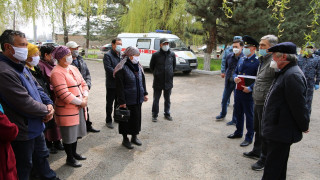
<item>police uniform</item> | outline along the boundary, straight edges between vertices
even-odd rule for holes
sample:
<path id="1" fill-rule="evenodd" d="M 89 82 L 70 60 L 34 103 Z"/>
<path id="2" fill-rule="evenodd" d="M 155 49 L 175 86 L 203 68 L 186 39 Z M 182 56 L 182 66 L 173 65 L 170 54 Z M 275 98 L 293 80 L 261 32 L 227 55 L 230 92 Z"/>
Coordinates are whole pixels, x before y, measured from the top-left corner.
<path id="1" fill-rule="evenodd" d="M 234 113 L 237 120 L 236 127 L 237 128 L 234 134 L 228 136 L 228 138 L 233 138 L 242 137 L 243 133 L 244 119 L 244 114 L 246 117 L 246 123 L 247 133 L 244 141 L 241 146 L 246 146 L 252 143 L 254 133 L 253 124 L 253 103 L 252 92 L 246 93 L 241 90 L 235 89 L 235 100 Z M 237 77 L 237 75 L 241 75 L 256 76 L 259 65 L 259 61 L 257 56 L 254 53 L 252 56 L 248 57 L 245 56 L 240 59 L 238 64 L 233 75 L 233 79 Z M 245 44 L 245 47 L 252 46 L 258 47 L 258 42 L 249 36 L 243 36 L 243 40 Z M 254 83 L 248 87 L 252 91 Z"/>
<path id="2" fill-rule="evenodd" d="M 301 55 L 298 58 L 298 65 L 304 74 L 306 78 L 307 82 L 308 89 L 307 92 L 307 104 L 309 111 L 310 115 L 311 113 L 312 107 L 312 103 L 314 88 L 315 85 L 319 85 L 320 77 L 320 57 L 314 54 L 312 56 L 308 58 L 308 57 Z"/>

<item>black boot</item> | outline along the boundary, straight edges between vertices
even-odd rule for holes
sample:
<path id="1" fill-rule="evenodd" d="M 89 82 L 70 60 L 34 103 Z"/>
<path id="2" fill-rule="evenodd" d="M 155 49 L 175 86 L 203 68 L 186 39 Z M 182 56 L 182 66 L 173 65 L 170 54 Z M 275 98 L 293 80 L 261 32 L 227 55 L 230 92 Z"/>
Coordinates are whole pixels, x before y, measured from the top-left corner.
<path id="1" fill-rule="evenodd" d="M 134 148 L 130 142 L 127 136 L 128 135 L 123 134 L 123 140 L 122 145 L 129 149 L 133 149 Z"/>
<path id="2" fill-rule="evenodd" d="M 76 152 L 77 146 L 77 140 L 76 142 L 72 144 L 72 152 L 75 159 L 80 160 L 86 160 L 87 158 L 86 157 L 81 155 Z"/>
<path id="3" fill-rule="evenodd" d="M 132 135 L 131 142 L 139 146 L 143 145 L 142 144 L 142 143 L 137 137 L 137 135 Z"/>
<path id="4" fill-rule="evenodd" d="M 60 140 L 55 141 L 53 142 L 54 146 L 57 150 L 64 150 L 64 146 L 62 144 Z"/>
<path id="5" fill-rule="evenodd" d="M 67 155 L 66 164 L 72 167 L 80 167 L 83 165 L 81 164 L 74 158 L 72 150 L 72 144 L 63 144 L 64 146 L 65 151 Z"/>
<path id="6" fill-rule="evenodd" d="M 46 138 L 46 142 L 47 148 L 48 148 L 50 153 L 53 154 L 57 154 L 58 152 L 54 145 L 53 146 L 53 142 L 52 141 L 48 141 Z"/>

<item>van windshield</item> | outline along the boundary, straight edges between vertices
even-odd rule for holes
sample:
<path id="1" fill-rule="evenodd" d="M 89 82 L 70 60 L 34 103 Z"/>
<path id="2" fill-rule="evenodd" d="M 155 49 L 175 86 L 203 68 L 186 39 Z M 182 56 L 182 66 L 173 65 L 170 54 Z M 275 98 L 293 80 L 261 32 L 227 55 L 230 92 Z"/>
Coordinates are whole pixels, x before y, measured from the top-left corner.
<path id="1" fill-rule="evenodd" d="M 169 39 L 169 45 L 172 50 L 183 51 L 188 50 L 188 49 L 184 43 L 179 39 Z"/>

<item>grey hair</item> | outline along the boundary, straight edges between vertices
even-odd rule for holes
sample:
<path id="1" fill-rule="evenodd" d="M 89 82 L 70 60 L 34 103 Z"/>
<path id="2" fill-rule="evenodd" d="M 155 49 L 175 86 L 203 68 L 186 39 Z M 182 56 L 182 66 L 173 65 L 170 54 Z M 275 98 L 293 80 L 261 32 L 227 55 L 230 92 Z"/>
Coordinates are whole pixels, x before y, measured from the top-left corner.
<path id="1" fill-rule="evenodd" d="M 297 62 L 297 58 L 296 54 L 289 54 L 284 53 L 276 52 L 276 57 L 279 57 L 284 55 L 285 54 L 287 55 L 287 59 L 285 60 L 292 62 Z"/>
<path id="2" fill-rule="evenodd" d="M 5 43 L 9 43 L 9 44 L 13 45 L 14 41 L 14 37 L 17 36 L 21 36 L 19 37 L 25 38 L 25 34 L 20 31 L 16 31 L 8 29 L 9 30 L 5 30 L 0 37 L 1 48 L 3 52 L 4 51 L 5 51 L 4 45 Z"/>
<path id="3" fill-rule="evenodd" d="M 267 40 L 269 42 L 270 46 L 271 47 L 276 46 L 274 45 L 278 44 L 278 38 L 274 35 L 266 35 L 262 37 L 261 40 Z"/>

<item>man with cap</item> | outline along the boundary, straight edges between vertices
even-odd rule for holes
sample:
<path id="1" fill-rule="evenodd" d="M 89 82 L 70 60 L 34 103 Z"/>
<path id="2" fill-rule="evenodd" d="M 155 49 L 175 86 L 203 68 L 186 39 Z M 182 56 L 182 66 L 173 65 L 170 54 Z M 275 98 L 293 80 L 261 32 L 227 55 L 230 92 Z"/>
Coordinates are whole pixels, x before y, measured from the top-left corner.
<path id="1" fill-rule="evenodd" d="M 113 109 L 115 110 L 118 105 L 118 102 L 116 96 L 116 85 L 114 75 L 113 77 L 114 70 L 117 65 L 120 61 L 122 46 L 122 40 L 119 38 L 116 38 L 111 41 L 112 49 L 105 54 L 103 60 L 106 78 L 106 117 L 105 122 L 106 120 L 106 126 L 111 129 L 115 128 L 114 127 L 112 121 L 112 113 Z"/>
<path id="2" fill-rule="evenodd" d="M 254 133 L 253 126 L 253 105 L 252 92 L 254 83 L 247 86 L 241 85 L 237 85 L 235 92 L 235 103 L 234 110 L 235 116 L 237 120 L 236 127 L 236 131 L 227 137 L 231 139 L 237 138 L 241 138 L 243 134 L 244 118 L 244 114 L 246 117 L 246 123 L 247 133 L 244 141 L 239 145 L 242 147 L 247 146 L 252 143 Z M 245 56 L 239 60 L 238 64 L 233 75 L 234 82 L 237 84 L 243 81 L 237 75 L 252 76 L 256 76 L 259 64 L 259 60 L 255 54 L 255 52 L 259 44 L 256 40 L 251 37 L 246 35 L 243 39 L 245 45 L 243 51 Z"/>
<path id="3" fill-rule="evenodd" d="M 304 74 L 306 78 L 308 87 L 307 94 L 307 103 L 309 111 L 311 115 L 313 94 L 314 90 L 318 90 L 319 89 L 320 75 L 320 57 L 314 53 L 315 48 L 314 47 L 314 43 L 309 43 L 309 41 L 306 45 L 306 47 L 303 52 L 305 53 L 299 55 L 298 60 L 298 65 Z"/>
<path id="4" fill-rule="evenodd" d="M 163 91 L 165 100 L 164 105 L 165 106 L 164 111 L 164 115 L 167 120 L 171 121 L 173 120 L 170 114 L 170 106 L 171 104 L 170 99 L 171 91 L 173 87 L 173 80 L 174 70 L 176 66 L 176 58 L 175 53 L 170 50 L 169 44 L 169 40 L 166 38 L 162 38 L 160 41 L 160 50 L 153 54 L 151 58 L 150 65 L 150 69 L 154 76 L 153 85 L 154 93 L 153 97 L 152 116 L 152 121 L 157 123 L 157 119 L 159 111 L 159 100 Z"/>
<path id="5" fill-rule="evenodd" d="M 79 70 L 82 76 L 86 82 L 90 91 L 91 88 L 91 78 L 89 70 L 86 63 L 83 59 L 82 56 L 79 55 L 79 51 L 78 50 L 80 46 L 75 42 L 73 41 L 69 41 L 66 45 L 70 50 L 71 51 L 73 60 L 71 65 L 72 65 L 76 66 Z M 96 133 L 100 132 L 100 130 L 97 130 L 92 127 L 92 123 L 90 120 L 89 115 L 89 111 L 87 106 L 87 118 L 86 122 L 87 132 L 91 132 Z"/>
<path id="6" fill-rule="evenodd" d="M 254 103 L 254 118 L 253 116 L 254 123 L 255 137 L 254 146 L 251 152 L 243 152 L 243 156 L 254 159 L 260 159 L 256 163 L 252 165 L 252 170 L 263 170 L 266 156 L 266 145 L 262 142 L 261 131 L 262 115 L 265 99 L 267 94 L 274 79 L 275 74 L 275 70 L 269 66 L 272 59 L 272 54 L 267 50 L 271 47 L 275 46 L 278 42 L 278 38 L 273 35 L 266 35 L 261 38 L 259 45 L 259 54 L 261 55 L 259 58 L 260 64 L 258 70 L 257 75 L 253 89 L 253 93 L 252 95 Z"/>
<path id="7" fill-rule="evenodd" d="M 47 122 L 53 118 L 54 109 L 52 105 L 53 103 L 36 81 L 29 70 L 25 66 L 25 62 L 28 56 L 28 51 L 27 47 L 28 43 L 24 33 L 12 30 L 5 30 L 0 38 L 1 48 L 4 52 L 0 54 L 0 101 L 6 114 L 10 121 L 18 126 L 19 132 L 17 137 L 11 144 L 15 154 L 17 172 L 19 180 L 29 179 L 32 167 L 36 168 L 42 179 L 58 179 L 55 172 L 51 169 L 47 159 L 49 152 L 46 146 L 43 132 L 45 127 L 43 122 Z"/>
<path id="8" fill-rule="evenodd" d="M 220 75 L 224 77 L 225 77 L 225 86 L 224 90 L 221 104 L 222 108 L 222 110 L 220 113 L 220 115 L 216 116 L 217 121 L 218 120 L 223 120 L 225 117 L 227 113 L 227 107 L 228 101 L 230 98 L 231 94 L 234 90 L 236 85 L 233 79 L 233 74 L 240 58 L 244 57 L 243 56 L 242 50 L 244 45 L 242 40 L 238 39 L 234 40 L 233 43 L 232 48 L 233 46 L 233 52 L 228 55 L 227 54 L 225 65 L 226 70 Z M 227 123 L 227 125 L 231 125 L 236 124 L 236 120 L 234 116 L 233 116 L 231 121 Z"/>
<path id="9" fill-rule="evenodd" d="M 262 135 L 267 143 L 267 155 L 262 180 L 286 179 L 287 164 L 291 145 L 301 140 L 303 132 L 308 132 L 309 126 L 309 111 L 306 105 L 307 101 L 306 97 L 307 93 L 307 82 L 301 70 L 297 65 L 296 49 L 296 45 L 290 42 L 284 42 L 272 47 L 267 50 L 272 53 L 273 60 L 269 66 L 280 72 L 277 73 L 268 93 L 265 101 L 262 119 Z"/>

